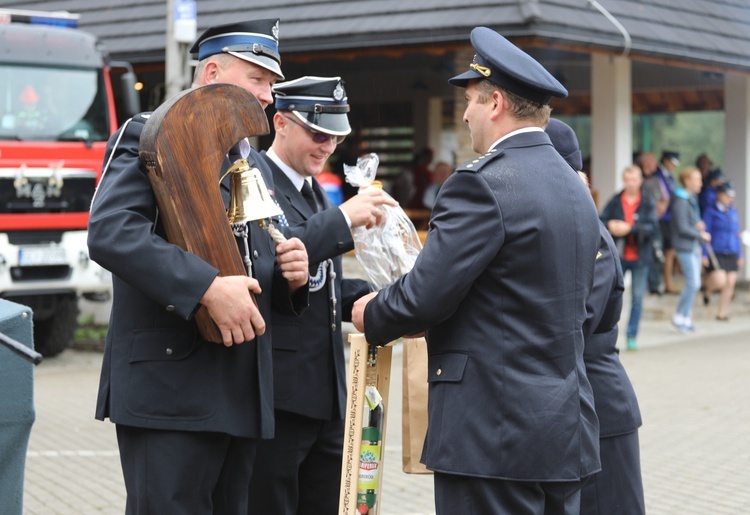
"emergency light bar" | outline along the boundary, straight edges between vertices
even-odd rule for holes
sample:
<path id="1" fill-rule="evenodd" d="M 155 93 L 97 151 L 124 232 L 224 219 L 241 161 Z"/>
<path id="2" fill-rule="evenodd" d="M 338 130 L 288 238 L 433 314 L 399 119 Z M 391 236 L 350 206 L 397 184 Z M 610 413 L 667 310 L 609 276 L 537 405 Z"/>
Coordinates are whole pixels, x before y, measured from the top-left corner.
<path id="1" fill-rule="evenodd" d="M 0 25 L 12 23 L 20 23 L 55 26 L 70 28 L 77 28 L 80 14 L 73 14 L 66 11 L 45 12 L 41 11 L 5 9 L 0 9 Z"/>

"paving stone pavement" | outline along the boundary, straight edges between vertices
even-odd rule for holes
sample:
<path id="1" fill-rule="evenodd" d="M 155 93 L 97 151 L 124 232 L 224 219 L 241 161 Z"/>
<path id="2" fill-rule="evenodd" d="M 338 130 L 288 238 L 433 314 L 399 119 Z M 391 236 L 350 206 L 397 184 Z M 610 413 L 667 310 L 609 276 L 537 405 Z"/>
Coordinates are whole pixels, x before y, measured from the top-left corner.
<path id="1" fill-rule="evenodd" d="M 750 513 L 750 308 L 746 292 L 740 292 L 729 323 L 713 320 L 710 310 L 698 305 L 695 316 L 700 331 L 687 335 L 672 332 L 665 315 L 677 301 L 677 297 L 646 297 L 647 318 L 643 321 L 638 352 L 622 352 L 622 360 L 636 389 L 645 421 L 640 434 L 647 513 L 653 515 Z M 35 371 L 35 404 L 38 416 L 33 426 L 27 457 L 24 496 L 24 513 L 31 515 L 62 514 L 123 514 L 125 497 L 113 424 L 93 420 L 101 353 L 73 348 L 38 365 Z M 385 515 L 427 515 L 434 514 L 432 476 L 404 474 L 401 470 L 401 354 L 399 345 L 394 351 L 381 512 Z"/>

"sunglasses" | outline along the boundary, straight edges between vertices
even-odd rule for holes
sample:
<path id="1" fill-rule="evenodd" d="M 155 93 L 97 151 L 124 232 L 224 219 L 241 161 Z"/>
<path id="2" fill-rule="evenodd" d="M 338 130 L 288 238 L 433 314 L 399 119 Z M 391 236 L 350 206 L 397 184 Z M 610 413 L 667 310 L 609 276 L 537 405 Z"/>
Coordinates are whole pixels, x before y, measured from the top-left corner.
<path id="1" fill-rule="evenodd" d="M 293 118 L 288 116 L 283 116 L 288 120 L 306 130 L 310 135 L 314 143 L 319 144 L 327 143 L 330 138 L 334 143 L 339 144 L 343 142 L 346 136 L 342 135 L 331 135 L 312 130 L 306 125 L 298 121 Z"/>

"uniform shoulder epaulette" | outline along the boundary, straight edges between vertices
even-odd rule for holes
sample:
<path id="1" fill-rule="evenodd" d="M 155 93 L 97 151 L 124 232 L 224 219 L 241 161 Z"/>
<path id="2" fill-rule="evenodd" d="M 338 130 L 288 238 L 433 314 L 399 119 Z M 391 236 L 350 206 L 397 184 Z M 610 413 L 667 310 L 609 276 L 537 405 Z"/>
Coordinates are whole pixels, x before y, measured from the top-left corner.
<path id="1" fill-rule="evenodd" d="M 479 171 L 487 163 L 503 155 L 504 153 L 504 149 L 492 148 L 487 153 L 467 161 L 457 168 L 457 171 Z"/>

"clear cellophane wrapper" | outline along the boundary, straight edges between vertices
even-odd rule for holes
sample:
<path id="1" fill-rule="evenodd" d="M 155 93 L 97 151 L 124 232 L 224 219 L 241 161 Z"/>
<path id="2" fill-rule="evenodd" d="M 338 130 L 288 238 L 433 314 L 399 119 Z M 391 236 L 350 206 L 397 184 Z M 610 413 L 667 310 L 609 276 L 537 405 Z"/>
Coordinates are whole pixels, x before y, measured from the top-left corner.
<path id="1" fill-rule="evenodd" d="M 389 285 L 411 269 L 422 247 L 418 234 L 413 224 L 400 206 L 395 207 L 382 205 L 383 216 L 380 224 L 367 230 L 363 225 L 352 229 L 356 258 L 364 270 L 371 285 L 377 290 Z M 381 187 L 373 184 L 379 162 L 378 156 L 374 153 L 358 158 L 356 166 L 343 165 L 347 182 L 362 189 L 370 187 Z"/>

